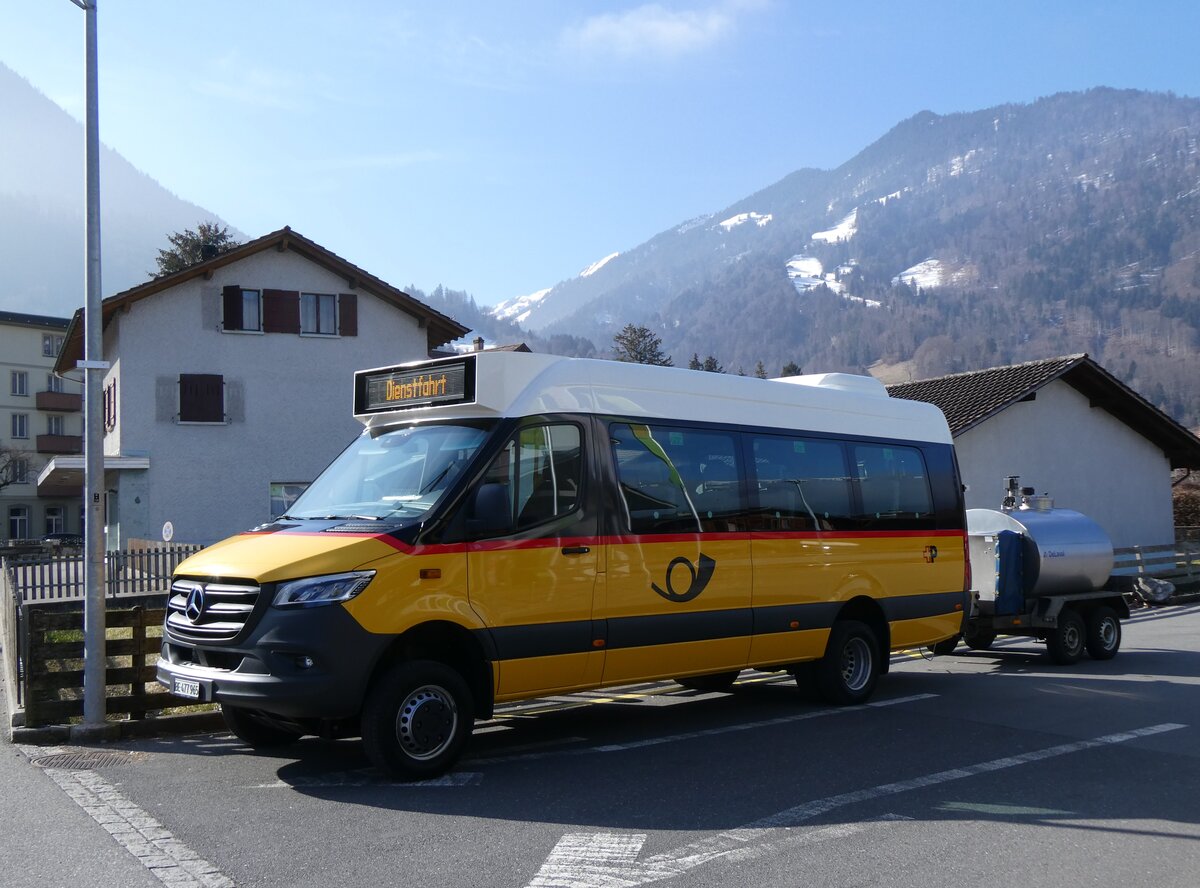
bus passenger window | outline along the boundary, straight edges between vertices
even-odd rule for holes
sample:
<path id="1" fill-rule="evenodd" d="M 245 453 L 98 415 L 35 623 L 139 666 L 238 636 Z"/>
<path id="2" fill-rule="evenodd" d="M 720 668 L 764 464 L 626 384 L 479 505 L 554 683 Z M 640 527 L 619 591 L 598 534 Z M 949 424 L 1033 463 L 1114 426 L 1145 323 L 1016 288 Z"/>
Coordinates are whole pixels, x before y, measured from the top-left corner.
<path id="1" fill-rule="evenodd" d="M 892 525 L 902 522 L 911 526 L 932 526 L 933 510 L 927 471 L 920 451 L 912 447 L 857 444 L 853 446 L 853 457 L 862 505 L 862 518 L 870 527 L 880 522 Z"/>
<path id="2" fill-rule="evenodd" d="M 731 532 L 745 529 L 745 510 L 738 468 L 736 439 L 732 434 L 695 429 L 647 425 L 614 424 L 610 430 L 615 459 L 630 530 L 635 533 Z"/>
<path id="3" fill-rule="evenodd" d="M 759 503 L 759 525 L 762 529 L 786 531 L 843 529 L 847 527 L 852 510 L 850 481 L 841 444 L 827 440 L 791 438 L 780 436 L 757 436 L 753 440 Z"/>

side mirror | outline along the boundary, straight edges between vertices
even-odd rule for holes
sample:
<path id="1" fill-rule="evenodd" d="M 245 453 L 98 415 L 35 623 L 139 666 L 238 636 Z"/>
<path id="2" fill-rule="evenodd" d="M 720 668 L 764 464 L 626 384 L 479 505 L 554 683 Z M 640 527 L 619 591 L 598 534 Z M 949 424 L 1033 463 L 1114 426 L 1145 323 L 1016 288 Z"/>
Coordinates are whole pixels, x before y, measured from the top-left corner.
<path id="1" fill-rule="evenodd" d="M 471 515 L 467 522 L 468 533 L 474 538 L 498 536 L 503 536 L 513 532 L 514 523 L 511 511 L 511 500 L 508 484 L 494 483 L 483 483 L 476 491 L 472 502 Z"/>

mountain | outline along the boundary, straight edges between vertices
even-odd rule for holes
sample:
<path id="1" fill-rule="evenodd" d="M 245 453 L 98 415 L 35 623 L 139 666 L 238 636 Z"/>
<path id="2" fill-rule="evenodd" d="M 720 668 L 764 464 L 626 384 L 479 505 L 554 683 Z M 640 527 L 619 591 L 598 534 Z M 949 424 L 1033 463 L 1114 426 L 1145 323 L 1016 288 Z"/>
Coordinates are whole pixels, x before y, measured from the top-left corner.
<path id="1" fill-rule="evenodd" d="M 836 170 L 804 169 L 710 216 L 687 221 L 517 305 L 494 308 L 543 335 L 568 332 L 606 346 L 624 323 L 646 324 L 662 337 L 664 350 L 684 365 L 692 354 L 715 356 L 727 370 L 752 372 L 760 360 L 771 375 L 791 360 L 810 370 L 874 370 L 894 381 L 1084 351 L 1184 423 L 1200 424 L 1200 262 L 1200 100 L 1166 94 L 1101 88 L 968 113 L 913 115 Z"/>
<path id="2" fill-rule="evenodd" d="M 84 126 L 10 69 L 0 63 L 0 108 L 4 108 L 4 126 L 0 126 L 0 274 L 4 295 L 0 307 L 17 312 L 68 316 L 85 301 L 84 254 L 85 229 Z M 105 297 L 147 280 L 155 266 L 157 251 L 168 246 L 167 235 L 209 221 L 225 224 L 214 213 L 176 197 L 106 146 L 101 148 L 101 198 L 102 287 Z"/>

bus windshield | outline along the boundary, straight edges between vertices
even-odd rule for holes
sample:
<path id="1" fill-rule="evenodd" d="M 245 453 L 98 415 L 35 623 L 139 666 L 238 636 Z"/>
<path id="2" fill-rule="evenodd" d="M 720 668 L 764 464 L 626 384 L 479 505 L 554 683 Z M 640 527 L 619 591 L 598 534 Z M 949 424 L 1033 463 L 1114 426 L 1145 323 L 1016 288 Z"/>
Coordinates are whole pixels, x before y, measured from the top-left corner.
<path id="1" fill-rule="evenodd" d="M 490 431 L 490 424 L 461 424 L 432 424 L 368 431 L 355 440 L 301 495 L 282 518 L 305 519 L 353 518 L 367 520 L 385 519 L 405 523 L 423 518 L 450 486 L 464 472 Z"/>

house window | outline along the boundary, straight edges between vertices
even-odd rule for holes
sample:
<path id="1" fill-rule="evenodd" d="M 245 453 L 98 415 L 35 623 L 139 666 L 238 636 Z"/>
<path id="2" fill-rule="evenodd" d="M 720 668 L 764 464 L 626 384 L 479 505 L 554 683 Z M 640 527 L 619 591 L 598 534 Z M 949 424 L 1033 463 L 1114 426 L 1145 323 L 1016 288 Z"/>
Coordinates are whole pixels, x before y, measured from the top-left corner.
<path id="1" fill-rule="evenodd" d="M 43 334 L 42 339 L 42 355 L 48 357 L 56 357 L 61 349 L 64 339 L 63 335 Z"/>
<path id="2" fill-rule="evenodd" d="M 28 373 L 25 371 L 12 370 L 11 373 L 11 394 L 18 396 L 28 396 Z"/>
<path id="3" fill-rule="evenodd" d="M 62 393 L 64 390 L 64 383 L 62 378 L 52 373 L 47 374 L 47 392 Z"/>
<path id="4" fill-rule="evenodd" d="M 47 435 L 60 436 L 64 435 L 64 418 L 59 415 L 51 415 L 47 417 Z"/>
<path id="5" fill-rule="evenodd" d="M 222 376 L 213 374 L 181 374 L 179 378 L 179 421 L 193 423 L 224 423 L 224 385 Z"/>
<path id="6" fill-rule="evenodd" d="M 114 378 L 109 384 L 104 387 L 103 396 L 103 422 L 105 431 L 111 431 L 116 428 L 117 416 L 117 382 Z"/>
<path id="7" fill-rule="evenodd" d="M 300 298 L 301 318 L 301 333 L 310 334 L 333 335 L 337 334 L 337 300 L 335 294 L 302 293 Z"/>
<path id="8" fill-rule="evenodd" d="M 11 540 L 26 539 L 29 535 L 29 511 L 27 506 L 11 506 L 8 511 L 8 535 Z"/>
<path id="9" fill-rule="evenodd" d="M 27 460 L 22 458 L 14 458 L 8 464 L 8 468 L 9 483 L 14 484 L 24 484 L 28 483 L 28 471 L 29 465 Z"/>
<path id="10" fill-rule="evenodd" d="M 28 428 L 28 414 L 14 413 L 11 420 L 11 435 L 13 438 L 26 439 L 29 437 Z"/>
<path id="11" fill-rule="evenodd" d="M 253 289 L 246 289 L 236 286 L 223 288 L 223 330 L 228 331 L 244 331 L 261 332 L 263 328 L 262 323 L 262 306 L 261 291 Z"/>
<path id="12" fill-rule="evenodd" d="M 65 532 L 64 515 L 63 507 L 59 506 L 48 506 L 45 510 L 45 534 L 52 534 L 61 533 Z"/>
<path id="13" fill-rule="evenodd" d="M 272 518 L 285 514 L 299 496 L 308 486 L 308 482 L 272 482 L 270 486 L 270 513 Z"/>

